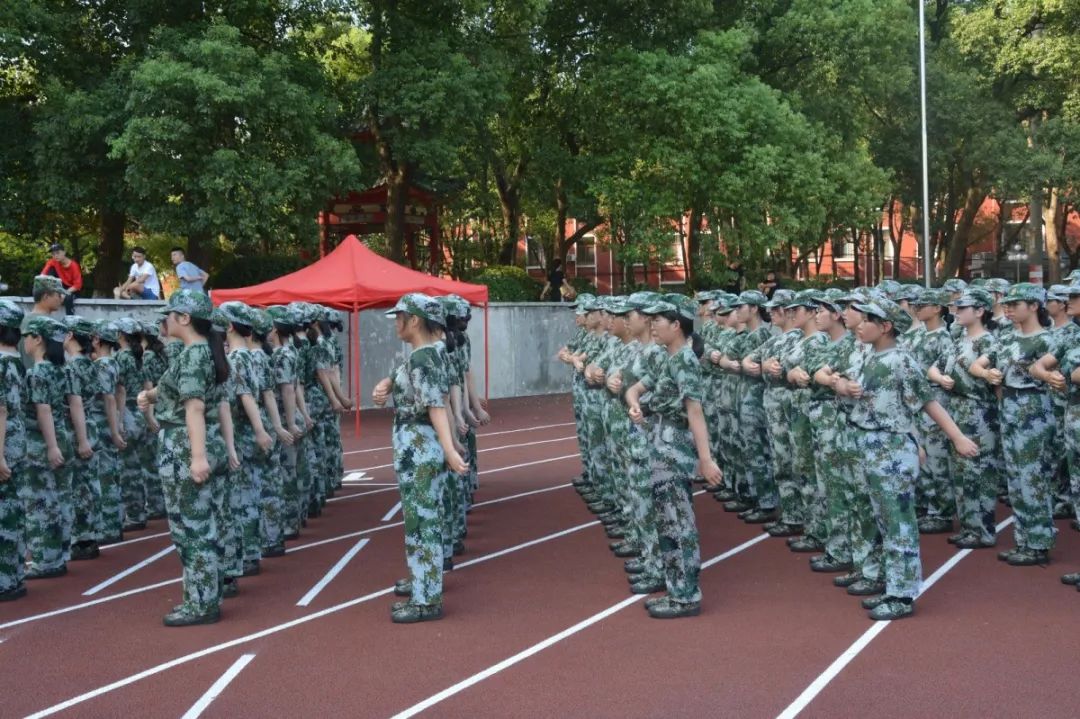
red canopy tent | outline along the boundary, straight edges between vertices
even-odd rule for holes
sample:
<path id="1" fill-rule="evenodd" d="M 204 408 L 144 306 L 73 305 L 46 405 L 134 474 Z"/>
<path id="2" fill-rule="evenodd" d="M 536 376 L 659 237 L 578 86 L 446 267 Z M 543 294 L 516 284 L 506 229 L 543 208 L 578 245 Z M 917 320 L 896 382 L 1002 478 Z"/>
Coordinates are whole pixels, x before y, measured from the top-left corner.
<path id="1" fill-rule="evenodd" d="M 488 389 L 488 286 L 464 283 L 433 276 L 404 267 L 375 253 L 363 245 L 355 235 L 349 235 L 331 252 L 313 264 L 288 275 L 263 283 L 244 288 L 216 290 L 211 293 L 213 304 L 219 305 L 227 301 L 238 300 L 257 307 L 286 304 L 295 301 L 315 303 L 352 313 L 352 330 L 357 343 L 353 354 L 353 376 L 357 397 L 356 429 L 359 433 L 359 395 L 360 381 L 359 310 L 392 307 L 402 295 L 411 292 L 419 292 L 434 296 L 457 294 L 474 305 L 484 307 L 485 397 Z"/>

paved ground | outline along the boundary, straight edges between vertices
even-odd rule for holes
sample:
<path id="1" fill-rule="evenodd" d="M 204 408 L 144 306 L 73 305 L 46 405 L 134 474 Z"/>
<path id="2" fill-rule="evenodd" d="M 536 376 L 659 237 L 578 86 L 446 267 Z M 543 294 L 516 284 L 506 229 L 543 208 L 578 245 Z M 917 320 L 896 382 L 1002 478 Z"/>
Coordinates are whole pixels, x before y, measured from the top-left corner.
<path id="1" fill-rule="evenodd" d="M 874 716 L 1076 716 L 1080 595 L 1058 583 L 1059 574 L 1080 567 L 1080 536 L 1063 525 L 1050 568 L 1007 568 L 989 551 L 957 552 L 940 536 L 923 539 L 925 575 L 933 580 L 913 618 L 886 625 L 870 623 L 856 601 L 807 568 L 806 559 L 727 513 L 707 495 L 696 498 L 702 537 L 704 612 L 696 619 L 665 622 L 648 619 L 640 597 L 629 596 L 620 561 L 611 556 L 604 533 L 567 483 L 580 469 L 568 397 L 493 402 L 494 424 L 481 433 L 481 488 L 471 520 L 466 554 L 447 579 L 444 621 L 403 627 L 389 622 L 392 583 L 404 574 L 403 541 L 392 470 L 387 413 L 364 413 L 362 438 L 346 440 L 346 467 L 357 475 L 280 559 L 264 561 L 262 576 L 242 580 L 241 596 L 227 602 L 217 626 L 165 629 L 159 619 L 180 599 L 179 565 L 160 521 L 91 562 L 75 563 L 63 579 L 33 583 L 27 599 L 0 607 L 0 716 L 173 717 L 188 716 L 449 717 L 681 717 Z M 1011 545 L 1011 529 L 1004 529 L 1001 546 Z"/>

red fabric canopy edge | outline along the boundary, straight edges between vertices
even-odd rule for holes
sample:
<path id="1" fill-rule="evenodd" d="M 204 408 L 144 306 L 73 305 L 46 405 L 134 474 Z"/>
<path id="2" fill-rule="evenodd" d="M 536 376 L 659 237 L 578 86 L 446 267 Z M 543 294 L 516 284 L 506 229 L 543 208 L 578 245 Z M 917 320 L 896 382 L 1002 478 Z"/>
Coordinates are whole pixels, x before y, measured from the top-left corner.
<path id="1" fill-rule="evenodd" d="M 210 293 L 215 306 L 236 299 L 252 306 L 263 307 L 298 301 L 315 303 L 345 311 L 393 307 L 403 294 L 418 292 L 434 296 L 457 294 L 476 306 L 487 306 L 489 294 L 487 286 L 460 282 L 436 277 L 404 267 L 375 253 L 362 244 L 355 235 L 348 235 L 337 248 L 315 263 L 288 275 L 263 283 L 243 288 L 215 290 Z"/>

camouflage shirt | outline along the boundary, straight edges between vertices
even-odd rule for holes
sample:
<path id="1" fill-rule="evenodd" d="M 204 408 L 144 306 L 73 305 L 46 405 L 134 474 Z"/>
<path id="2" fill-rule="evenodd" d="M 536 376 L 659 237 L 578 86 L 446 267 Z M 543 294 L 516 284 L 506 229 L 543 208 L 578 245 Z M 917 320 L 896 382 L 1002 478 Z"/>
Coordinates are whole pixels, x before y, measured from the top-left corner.
<path id="1" fill-rule="evenodd" d="M 583 327 L 578 327 L 575 333 L 567 343 L 566 348 L 572 353 L 577 353 L 588 333 Z"/>
<path id="2" fill-rule="evenodd" d="M 180 354 L 181 354 L 185 347 L 184 343 L 181 340 L 170 339 L 165 341 L 164 345 L 165 351 L 165 357 L 168 364 L 173 363 Z"/>
<path id="3" fill-rule="evenodd" d="M 1045 389 L 1046 385 L 1030 375 L 1030 367 L 1043 356 L 1054 351 L 1055 347 L 1054 338 L 1048 331 L 1042 329 L 1030 334 L 1025 334 L 1015 331 L 1002 337 L 990 355 L 991 366 L 1001 371 L 1004 376 L 1002 383 L 1003 387 L 1015 389 Z"/>
<path id="4" fill-rule="evenodd" d="M 208 344 L 200 342 L 184 347 L 175 361 L 171 362 L 159 381 L 157 390 L 158 396 L 154 412 L 160 424 L 173 426 L 186 424 L 186 417 L 184 403 L 189 400 L 203 400 L 208 424 L 211 416 L 216 416 L 214 364 Z"/>
<path id="5" fill-rule="evenodd" d="M 656 373 L 642 378 L 641 383 L 653 393 L 649 405 L 651 412 L 665 419 L 685 423 L 687 419 L 685 400 L 701 402 L 704 398 L 704 385 L 700 364 L 689 343 L 670 355 Z"/>
<path id="6" fill-rule="evenodd" d="M 92 403 L 92 411 L 88 413 L 88 421 L 92 422 L 101 443 L 109 440 L 111 432 L 105 410 L 105 400 L 106 396 L 114 395 L 118 384 L 119 369 L 112 355 L 94 359 L 94 365 L 98 395 L 96 401 Z"/>
<path id="7" fill-rule="evenodd" d="M 804 336 L 800 329 L 792 329 L 773 337 L 761 346 L 750 355 L 751 360 L 760 364 L 771 358 L 778 359 L 792 350 L 795 344 L 802 340 Z M 786 378 L 782 376 L 777 379 L 762 371 L 762 377 L 768 386 L 775 387 L 787 387 Z"/>
<path id="8" fill-rule="evenodd" d="M 849 417 L 851 423 L 864 430 L 885 431 L 900 434 L 913 434 L 916 426 L 916 418 L 924 406 L 933 399 L 925 372 L 910 354 L 901 348 L 895 347 L 884 351 L 871 353 L 852 378 L 863 387 L 863 395 L 853 405 Z"/>
<path id="9" fill-rule="evenodd" d="M 940 371 L 944 370 L 947 359 L 953 353 L 954 340 L 946 326 L 943 325 L 934 330 L 923 330 L 913 342 L 905 348 L 927 373 L 932 365 Z M 943 388 L 936 384 L 931 384 L 931 390 L 939 401 L 945 399 L 946 394 Z"/>
<path id="10" fill-rule="evenodd" d="M 970 367 L 983 355 L 989 356 L 994 353 L 998 341 L 991 332 L 985 332 L 973 340 L 965 330 L 955 341 L 951 350 L 945 358 L 944 367 L 938 369 L 955 381 L 951 393 L 957 396 L 984 402 L 997 401 L 994 387 L 985 381 L 970 374 Z"/>
<path id="11" fill-rule="evenodd" d="M 97 446 L 98 435 L 94 430 L 98 425 L 99 417 L 104 417 L 104 406 L 100 396 L 99 374 L 92 360 L 86 356 L 81 355 L 66 358 L 64 368 L 64 374 L 68 384 L 68 396 L 79 396 L 82 400 L 89 444 L 93 447 Z"/>
<path id="12" fill-rule="evenodd" d="M 275 348 L 271 358 L 272 381 L 277 389 L 276 394 L 279 406 L 279 413 L 285 422 L 290 421 L 286 416 L 283 397 L 280 387 L 284 385 L 290 385 L 295 387 L 297 380 L 297 354 L 290 342 Z"/>
<path id="13" fill-rule="evenodd" d="M 126 405 L 133 410 L 137 405 L 137 397 L 144 387 L 144 372 L 137 365 L 135 357 L 130 349 L 121 349 L 113 355 L 119 369 L 118 384 L 126 390 Z"/>
<path id="14" fill-rule="evenodd" d="M 166 358 L 158 354 L 152 350 L 148 350 L 144 353 L 143 362 L 144 377 L 152 384 L 156 385 L 167 368 L 167 363 Z"/>
<path id="15" fill-rule="evenodd" d="M 836 399 L 836 395 L 831 387 L 821 385 L 813 380 L 814 375 L 820 370 L 827 367 L 837 372 L 840 367 L 846 368 L 850 356 L 856 345 L 856 340 L 852 332 L 846 332 L 835 340 L 829 339 L 824 343 L 814 346 L 811 351 L 807 353 L 802 366 L 811 376 L 811 399 L 818 401 L 827 401 Z"/>
<path id="16" fill-rule="evenodd" d="M 27 373 L 28 390 L 25 397 L 25 417 L 28 436 L 32 438 L 36 437 L 40 443 L 41 430 L 37 420 L 36 405 L 47 405 L 50 409 L 58 441 L 63 451 L 64 441 L 67 436 L 67 410 L 66 397 L 69 393 L 69 386 L 64 374 L 63 367 L 55 365 L 47 360 L 42 360 L 34 365 Z"/>
<path id="17" fill-rule="evenodd" d="M 24 372 L 21 357 L 16 353 L 0 353 L 0 404 L 7 409 L 6 431 L 4 449 L 4 457 L 9 467 L 14 467 L 25 457 L 27 449 L 26 424 L 24 417 Z"/>
<path id="18" fill-rule="evenodd" d="M 428 423 L 428 408 L 445 407 L 444 398 L 449 392 L 446 374 L 440 363 L 436 347 L 429 345 L 413 350 L 406 361 L 399 365 L 393 376 L 392 398 L 395 408 L 395 417 L 396 421 Z"/>

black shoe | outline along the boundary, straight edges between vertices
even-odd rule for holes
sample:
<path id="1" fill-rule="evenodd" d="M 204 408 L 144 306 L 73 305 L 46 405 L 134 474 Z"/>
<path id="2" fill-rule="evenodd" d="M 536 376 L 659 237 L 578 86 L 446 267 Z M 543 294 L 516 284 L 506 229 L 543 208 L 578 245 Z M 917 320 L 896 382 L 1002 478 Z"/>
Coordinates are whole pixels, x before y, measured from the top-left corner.
<path id="1" fill-rule="evenodd" d="M 753 508 L 753 505 L 740 499 L 734 500 L 724 504 L 724 512 L 742 512 Z"/>
<path id="2" fill-rule="evenodd" d="M 1006 561 L 1011 566 L 1046 566 L 1049 562 L 1049 555 L 1047 550 L 1035 550 L 1026 548 L 1011 555 Z"/>
<path id="3" fill-rule="evenodd" d="M 824 547 L 822 543 L 810 537 L 803 537 L 802 539 L 792 542 L 789 546 L 792 552 L 801 553 L 809 553 L 821 551 Z"/>
<path id="4" fill-rule="evenodd" d="M 673 601 L 669 601 L 655 605 L 647 610 L 652 618 L 663 619 L 668 619 L 699 616 L 701 608 L 699 602 L 687 603 Z"/>
<path id="5" fill-rule="evenodd" d="M 742 511 L 737 514 L 737 517 L 741 520 L 745 520 L 745 518 L 757 512 L 758 510 L 757 506 L 753 506 L 748 509 Z"/>
<path id="6" fill-rule="evenodd" d="M 851 561 L 841 561 L 831 557 L 826 554 L 819 558 L 815 558 L 810 561 L 810 567 L 813 572 L 824 573 L 836 573 L 850 571 L 854 568 Z"/>
<path id="7" fill-rule="evenodd" d="M 770 509 L 758 508 L 757 510 L 741 518 L 748 524 L 766 524 L 776 519 L 776 509 Z"/>
<path id="8" fill-rule="evenodd" d="M 454 567 L 453 557 L 444 557 L 443 563 L 442 567 L 444 572 L 447 571 L 453 571 Z"/>
<path id="9" fill-rule="evenodd" d="M 1067 574 L 1066 574 L 1061 577 L 1061 582 L 1066 585 L 1077 586 L 1075 585 L 1080 585 L 1080 572 L 1076 572 Z"/>
<path id="10" fill-rule="evenodd" d="M 71 561 L 82 561 L 95 559 L 100 556 L 100 549 L 96 542 L 90 541 L 88 542 L 81 542 L 72 546 L 71 551 Z"/>
<path id="11" fill-rule="evenodd" d="M 57 568 L 49 570 L 44 570 L 32 569 L 27 571 L 25 575 L 25 580 L 46 579 L 50 579 L 65 576 L 68 572 L 66 564 Z"/>
<path id="12" fill-rule="evenodd" d="M 465 553 L 465 546 L 463 541 L 459 540 L 454 543 L 452 553 L 454 557 L 460 556 Z"/>
<path id="13" fill-rule="evenodd" d="M 394 595 L 402 597 L 411 597 L 412 593 L 412 583 L 411 579 L 402 579 L 395 582 Z"/>
<path id="14" fill-rule="evenodd" d="M 1069 519 L 1075 516 L 1071 505 L 1065 504 L 1058 504 L 1053 511 L 1053 519 L 1058 520 Z"/>
<path id="15" fill-rule="evenodd" d="M 779 538 L 787 537 L 790 538 L 801 536 L 804 530 L 802 525 L 792 524 L 782 522 L 767 531 L 771 536 Z"/>
<path id="16" fill-rule="evenodd" d="M 264 549 L 261 554 L 262 558 L 275 558 L 284 556 L 287 553 L 284 544 L 280 544 Z"/>
<path id="17" fill-rule="evenodd" d="M 191 613 L 181 607 L 167 615 L 163 619 L 163 624 L 168 627 L 176 627 L 211 624 L 218 622 L 220 618 L 220 610 L 215 610 L 205 614 L 197 614 Z"/>
<path id="18" fill-rule="evenodd" d="M 731 489 L 723 488 L 714 493 L 714 498 L 720 502 L 729 502 L 738 499 L 737 493 Z"/>
<path id="19" fill-rule="evenodd" d="M 705 488 L 705 491 L 711 494 L 716 494 L 716 493 L 724 491 L 723 485 L 716 485 L 714 486 L 709 486 Z"/>
<path id="20" fill-rule="evenodd" d="M 127 523 L 123 525 L 123 531 L 126 532 L 135 531 L 139 531 L 145 529 L 147 525 L 145 521 L 139 522 Z"/>
<path id="21" fill-rule="evenodd" d="M 885 590 L 885 583 L 868 580 L 864 578 L 847 587 L 847 593 L 852 596 L 870 596 L 883 593 Z"/>
<path id="22" fill-rule="evenodd" d="M 666 590 L 666 584 L 663 580 L 649 579 L 635 582 L 630 585 L 630 591 L 634 594 L 650 594 Z"/>
<path id="23" fill-rule="evenodd" d="M 606 530 L 606 536 L 611 539 L 625 539 L 625 531 L 620 527 L 616 526 L 612 526 Z"/>
<path id="24" fill-rule="evenodd" d="M 237 596 L 239 592 L 239 585 L 237 579 L 227 579 L 223 582 L 222 597 L 224 599 L 233 598 Z"/>
<path id="25" fill-rule="evenodd" d="M 633 575 L 642 574 L 645 570 L 644 562 L 639 558 L 624 561 L 624 569 L 627 574 Z"/>
<path id="26" fill-rule="evenodd" d="M 861 572 L 854 570 L 843 575 L 833 578 L 833 584 L 837 587 L 846 588 L 851 586 L 862 579 Z"/>
<path id="27" fill-rule="evenodd" d="M 970 531 L 964 530 L 959 533 L 952 535 L 947 538 L 947 542 L 951 544 L 955 544 L 962 539 L 970 536 Z"/>
<path id="28" fill-rule="evenodd" d="M 973 534 L 968 535 L 954 543 L 957 548 L 962 549 L 973 549 L 992 548 L 996 546 L 996 539 L 984 540 Z"/>
<path id="29" fill-rule="evenodd" d="M 904 618 L 910 616 L 914 613 L 914 605 L 912 600 L 891 597 L 874 608 L 869 614 L 870 618 L 879 621 L 890 621 Z"/>
<path id="30" fill-rule="evenodd" d="M 260 564 L 258 560 L 243 561 L 242 573 L 241 577 L 250 577 L 259 575 L 261 571 Z"/>
<path id="31" fill-rule="evenodd" d="M 614 550 L 614 555 L 619 558 L 625 558 L 623 559 L 634 558 L 640 556 L 640 549 L 632 544 L 625 543 Z"/>
<path id="32" fill-rule="evenodd" d="M 0 602 L 14 601 L 27 595 L 27 589 L 25 585 L 20 585 L 20 586 L 0 592 Z"/>
<path id="33" fill-rule="evenodd" d="M 1023 550 L 1019 547 L 1013 547 L 1013 548 L 999 552 L 997 555 L 997 560 L 1006 562 L 1015 554 Z"/>
<path id="34" fill-rule="evenodd" d="M 918 526 L 920 534 L 941 534 L 953 531 L 953 524 L 952 520 L 941 517 L 925 517 L 918 522 Z"/>
<path id="35" fill-rule="evenodd" d="M 392 609 L 392 623 L 407 624 L 438 620 L 443 617 L 442 605 L 422 605 L 414 604 L 410 602 L 403 605 L 395 605 L 396 609 Z"/>
<path id="36" fill-rule="evenodd" d="M 861 600 L 861 606 L 867 610 L 873 610 L 882 604 L 892 599 L 888 595 L 882 594 L 878 595 L 872 596 Z"/>

